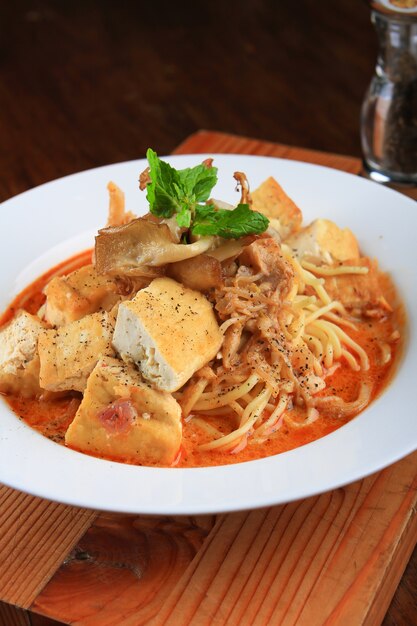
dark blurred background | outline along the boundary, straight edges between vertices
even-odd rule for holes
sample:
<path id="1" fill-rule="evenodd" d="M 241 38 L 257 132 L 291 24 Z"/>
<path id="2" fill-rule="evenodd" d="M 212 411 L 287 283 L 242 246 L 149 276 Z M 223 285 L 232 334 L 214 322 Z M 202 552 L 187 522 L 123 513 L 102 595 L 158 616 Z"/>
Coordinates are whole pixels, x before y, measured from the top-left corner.
<path id="1" fill-rule="evenodd" d="M 363 0 L 229 0 L 158 2 L 18 0 L 0 3 L 0 156 L 1 171 L 0 199 L 64 174 L 107 163 L 142 157 L 149 145 L 162 154 L 170 152 L 189 134 L 201 128 L 225 131 L 293 145 L 360 156 L 359 123 L 360 106 L 375 65 L 377 46 L 368 6 Z"/>

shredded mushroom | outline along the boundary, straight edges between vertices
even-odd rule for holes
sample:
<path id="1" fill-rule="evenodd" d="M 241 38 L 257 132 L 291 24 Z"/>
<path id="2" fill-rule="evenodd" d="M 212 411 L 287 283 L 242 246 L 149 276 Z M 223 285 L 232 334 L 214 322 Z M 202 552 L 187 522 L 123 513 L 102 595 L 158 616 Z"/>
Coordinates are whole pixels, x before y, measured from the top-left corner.
<path id="1" fill-rule="evenodd" d="M 239 190 L 239 187 L 241 191 L 241 195 L 240 204 L 247 204 L 252 205 L 252 200 L 250 195 L 249 184 L 246 175 L 242 172 L 236 171 L 233 176 L 237 182 L 237 186 Z"/>

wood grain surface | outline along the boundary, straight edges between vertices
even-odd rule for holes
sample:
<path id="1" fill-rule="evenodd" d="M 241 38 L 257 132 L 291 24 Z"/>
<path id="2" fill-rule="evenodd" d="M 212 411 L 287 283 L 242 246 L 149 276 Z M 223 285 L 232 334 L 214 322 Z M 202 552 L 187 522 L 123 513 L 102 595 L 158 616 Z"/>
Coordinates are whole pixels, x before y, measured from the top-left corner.
<path id="1" fill-rule="evenodd" d="M 344 624 L 375 626 L 380 624 L 389 602 L 392 585 L 396 585 L 402 571 L 390 566 L 398 551 L 397 540 L 404 535 L 408 556 L 417 541 L 417 525 L 413 508 L 417 502 L 417 453 L 403 462 L 367 479 L 317 497 L 270 509 L 220 517 L 207 541 L 161 610 L 154 623 L 183 625 L 190 624 L 279 624 L 283 626 L 333 626 Z M 384 576 L 387 571 L 394 572 L 389 586 Z M 364 542 L 364 533 L 370 539 Z M 404 499 L 404 488 L 408 495 Z"/>
<path id="2" fill-rule="evenodd" d="M 23 607 L 29 607 L 64 559 L 73 546 L 88 528 L 96 516 L 95 512 L 62 505 L 43 500 L 0 486 L 0 600 Z"/>
<path id="3" fill-rule="evenodd" d="M 127 623 L 147 624 L 159 611 L 166 599 L 203 545 L 215 522 L 215 517 L 148 518 L 105 514 L 100 515 L 58 572 L 33 605 L 33 610 L 55 617 L 67 623 L 73 622 L 87 626 L 98 624 L 105 626 Z"/>
<path id="4" fill-rule="evenodd" d="M 333 3 L 310 0 L 260 0 L 195 2 L 191 0 L 175 3 L 162 0 L 158 4 L 86 0 L 58 3 L 51 0 L 18 0 L 0 3 L 0 201 L 48 180 L 91 167 L 141 157 L 149 145 L 161 154 L 171 152 L 186 137 L 202 128 L 260 138 L 245 147 L 254 153 L 264 139 L 266 153 L 273 154 L 272 142 L 281 142 L 277 155 L 295 159 L 293 149 L 282 144 L 307 147 L 303 159 L 321 158 L 320 151 L 360 156 L 359 119 L 361 102 L 372 73 L 378 51 L 366 1 L 339 0 Z M 417 554 L 413 556 L 383 622 L 384 626 L 410 626 L 417 623 Z M 38 562 L 26 568 L 29 591 L 16 587 L 19 596 L 26 602 L 53 573 L 44 566 L 50 558 L 47 543 L 38 547 Z M 20 612 L 13 616 L 9 606 L 0 602 L 0 626 L 28 623 L 28 616 Z M 214 151 L 228 151 L 234 140 L 224 134 L 216 136 Z M 209 527 L 190 520 L 194 541 L 203 541 Z M 33 613 L 30 617 L 32 626 L 47 626 L 56 622 Z M 193 135 L 194 149 L 206 149 L 204 133 Z M 187 565 L 185 543 L 181 543 L 181 566 L 177 565 L 177 576 Z M 82 560 L 82 553 L 72 551 L 68 571 Z M 397 555 L 403 565 L 409 545 L 398 546 Z M 25 560 L 23 545 L 14 539 L 19 559 Z M 11 587 L 0 561 L 0 579 Z M 5 540 L 1 545 L 7 559 L 11 549 Z M 59 555 L 65 549 L 49 539 Z M 359 162 L 346 159 L 350 167 L 359 168 Z M 63 507 L 60 519 L 69 519 Z M 390 593 L 394 582 L 386 578 Z M 66 546 L 76 542 L 76 532 Z M 24 508 L 24 497 L 15 504 Z"/>

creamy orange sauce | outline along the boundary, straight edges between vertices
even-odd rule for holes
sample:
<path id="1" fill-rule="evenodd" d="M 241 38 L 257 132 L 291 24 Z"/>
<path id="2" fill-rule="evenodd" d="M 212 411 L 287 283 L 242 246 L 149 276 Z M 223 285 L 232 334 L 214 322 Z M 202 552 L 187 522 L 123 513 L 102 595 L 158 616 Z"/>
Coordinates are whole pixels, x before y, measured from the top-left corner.
<path id="1" fill-rule="evenodd" d="M 257 444 L 251 443 L 238 453 L 234 454 L 214 451 L 208 452 L 203 452 L 198 449 L 198 444 L 208 440 L 192 422 L 185 426 L 183 441 L 183 457 L 180 461 L 179 466 L 200 466 L 228 464 L 253 460 L 281 453 L 309 443 L 322 437 L 339 428 L 353 418 L 345 419 L 328 417 L 323 415 L 310 425 L 299 428 L 288 427 L 284 425 L 263 443 Z M 392 321 L 387 321 L 382 323 L 368 322 L 361 324 L 357 332 L 349 331 L 350 336 L 366 350 L 370 359 L 370 369 L 366 372 L 361 371 L 355 372 L 346 366 L 342 366 L 331 376 L 326 379 L 327 389 L 319 395 L 338 395 L 346 401 L 351 401 L 357 398 L 360 382 L 365 379 L 371 383 L 373 388 L 371 401 L 375 399 L 383 390 L 391 378 L 396 360 L 398 348 L 393 347 L 393 356 L 391 362 L 383 366 L 379 366 L 380 350 L 378 343 L 382 338 L 388 339 L 393 330 Z M 232 430 L 226 418 L 209 418 L 211 423 L 226 434 Z"/>
<path id="2" fill-rule="evenodd" d="M 347 420 L 322 416 L 309 426 L 298 428 L 283 426 L 263 443 L 255 444 L 251 443 L 238 453 L 199 450 L 199 445 L 209 439 L 192 421 L 183 423 L 183 440 L 180 454 L 176 463 L 176 467 L 188 467 L 222 465 L 253 460 L 281 453 L 309 443 L 330 433 L 345 424 Z M 327 377 L 327 387 L 323 394 L 334 394 L 340 396 L 346 401 L 356 400 L 360 383 L 364 378 L 372 384 L 372 401 L 380 394 L 389 382 L 393 374 L 398 357 L 400 344 L 391 343 L 392 357 L 389 364 L 380 365 L 381 350 L 380 342 L 388 341 L 395 329 L 403 330 L 404 324 L 404 312 L 402 307 L 397 305 L 394 313 L 389 319 L 381 321 L 365 320 L 357 324 L 357 331 L 349 330 L 349 335 L 367 351 L 370 362 L 370 370 L 354 372 L 344 363 L 332 376 Z M 30 426 L 54 441 L 63 445 L 66 430 L 74 417 L 82 398 L 81 394 L 74 392 L 52 397 L 46 393 L 44 399 L 27 399 L 16 396 L 3 396 L 11 409 Z M 0 319 L 0 326 L 10 320 L 18 309 L 23 309 L 35 315 L 44 302 L 43 288 L 54 275 L 65 274 L 91 262 L 92 251 L 88 250 L 55 267 L 39 278 L 18 295 Z M 227 417 L 211 417 L 207 420 L 225 435 L 237 426 Z M 381 276 L 387 300 L 395 304 L 395 291 L 387 276 Z"/>

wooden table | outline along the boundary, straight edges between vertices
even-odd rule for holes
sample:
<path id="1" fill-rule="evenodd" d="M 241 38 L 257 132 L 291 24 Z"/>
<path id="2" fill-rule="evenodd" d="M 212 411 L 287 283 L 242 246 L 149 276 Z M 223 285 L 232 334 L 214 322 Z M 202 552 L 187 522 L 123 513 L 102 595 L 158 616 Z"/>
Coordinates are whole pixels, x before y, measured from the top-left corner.
<path id="1" fill-rule="evenodd" d="M 0 566 L 0 598 L 8 603 L 0 606 L 8 626 L 12 615 L 12 604 L 79 626 L 108 626 L 215 624 L 274 624 L 306 626 L 380 625 L 417 539 L 417 458 L 415 454 L 371 477 L 317 497 L 263 510 L 206 517 L 160 517 L 150 518 L 104 514 L 51 503 L 4 488 L 0 492 L 0 550 L 3 557 Z M 201 132 L 192 136 L 177 149 L 177 153 L 224 152 L 271 155 L 323 164 L 356 174 L 361 171 L 358 159 L 321 153 L 217 133 Z M 12 617 L 26 624 L 27 614 L 20 612 Z"/>
<path id="2" fill-rule="evenodd" d="M 307 0 L 254 0 L 200 3 L 189 0 L 181 2 L 139 3 L 85 0 L 57 3 L 52 0 L 18 0 L 0 5 L 0 201 L 48 180 L 90 167 L 140 157 L 150 145 L 161 154 L 171 152 L 186 137 L 200 128 L 224 131 L 295 146 L 360 157 L 359 124 L 360 105 L 374 68 L 377 46 L 366 3 L 346 0 L 330 3 Z M 47 585 L 49 576 L 78 541 L 81 549 L 71 555 L 65 572 L 71 579 L 62 598 L 71 604 L 72 575 L 80 569 L 88 552 L 120 532 L 119 552 L 125 539 L 133 536 L 136 552 L 146 556 L 145 546 L 154 545 L 155 537 L 165 538 L 167 549 L 179 557 L 174 571 L 159 570 L 160 580 L 174 581 L 207 536 L 211 538 L 214 520 L 192 520 L 185 526 L 182 520 L 166 520 L 154 526 L 121 521 L 121 526 L 100 516 L 89 533 L 85 534 L 96 514 L 43 503 L 6 490 L 0 492 L 0 519 L 5 523 L 6 500 L 22 523 L 33 514 L 37 520 L 27 537 L 24 522 L 19 532 L 2 533 L 0 547 L 7 572 L 0 579 L 0 589 L 11 602 L 13 589 L 19 605 L 29 607 L 40 591 L 55 588 L 56 577 Z M 417 622 L 417 553 L 409 565 L 385 617 L 383 626 L 409 626 Z M 112 555 L 106 555 L 85 583 L 86 596 L 93 578 L 105 588 L 111 587 L 108 571 Z M 27 616 L 12 614 L 6 605 L 0 605 L 5 626 L 27 622 Z M 39 528 L 66 529 L 59 539 L 39 541 Z M 153 578 L 144 593 L 158 604 L 157 584 Z M 231 150 L 232 140 L 221 137 L 219 150 Z M 121 581 L 128 579 L 131 570 L 127 567 L 117 569 Z M 34 614 L 31 619 L 34 626 L 50 624 Z M 359 164 L 345 158 L 344 163 L 357 169 Z M 286 156 L 295 154 L 290 148 L 283 148 Z M 411 544 L 403 542 L 402 549 L 408 552 Z M 379 611 L 388 606 L 386 597 Z M 381 503 L 372 504 L 380 511 Z"/>

